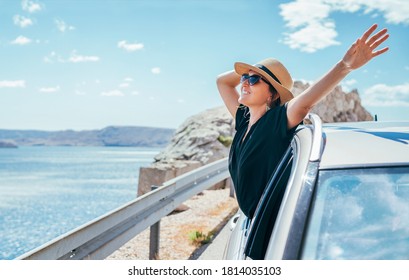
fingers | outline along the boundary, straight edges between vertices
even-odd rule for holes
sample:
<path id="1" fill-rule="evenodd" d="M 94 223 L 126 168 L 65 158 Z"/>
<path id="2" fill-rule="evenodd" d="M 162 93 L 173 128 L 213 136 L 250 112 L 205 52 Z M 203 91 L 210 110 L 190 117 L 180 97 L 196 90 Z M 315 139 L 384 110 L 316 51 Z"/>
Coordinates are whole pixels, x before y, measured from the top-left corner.
<path id="1" fill-rule="evenodd" d="M 376 24 L 374 24 L 367 30 L 357 42 L 359 42 L 368 45 L 371 50 L 375 50 L 375 49 L 389 38 L 389 34 L 387 34 L 387 28 L 383 29 L 372 36 L 371 35 L 376 29 L 379 26 Z M 387 47 L 380 50 L 372 52 L 372 57 L 374 57 L 383 53 L 387 51 L 389 48 L 388 49 Z"/>
<path id="2" fill-rule="evenodd" d="M 373 51 L 375 49 L 381 44 L 389 38 L 389 34 L 387 34 L 385 35 L 379 39 L 374 42 L 374 43 L 370 45 L 370 47 Z"/>
<path id="3" fill-rule="evenodd" d="M 383 29 L 374 35 L 370 38 L 369 38 L 368 42 L 367 42 L 370 46 L 380 38 L 386 34 L 387 33 L 387 29 L 385 29 L 387 28 Z"/>
<path id="4" fill-rule="evenodd" d="M 366 42 L 370 35 L 375 31 L 378 26 L 377 24 L 373 24 L 362 36 L 360 39 L 362 40 L 360 41 Z"/>
<path id="5" fill-rule="evenodd" d="M 372 57 L 374 57 L 386 52 L 387 51 L 390 49 L 387 47 L 386 47 L 382 49 L 374 52 L 372 53 Z"/>

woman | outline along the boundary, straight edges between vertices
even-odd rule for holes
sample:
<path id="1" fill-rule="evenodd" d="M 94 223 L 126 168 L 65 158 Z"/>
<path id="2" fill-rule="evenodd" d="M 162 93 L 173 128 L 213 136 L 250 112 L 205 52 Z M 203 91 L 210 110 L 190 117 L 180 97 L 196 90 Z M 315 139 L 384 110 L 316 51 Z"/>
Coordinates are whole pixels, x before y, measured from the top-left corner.
<path id="1" fill-rule="evenodd" d="M 298 124 L 303 120 L 312 107 L 322 99 L 343 79 L 352 71 L 362 66 L 378 55 L 384 53 L 389 49 L 374 50 L 389 37 L 385 28 L 372 36 L 377 27 L 376 23 L 364 33 L 349 49 L 341 60 L 324 76 L 298 96 L 294 98 L 291 92 L 293 81 L 286 68 L 278 61 L 274 59 L 266 59 L 257 64 L 253 65 L 238 62 L 234 64 L 235 71 L 231 71 L 221 74 L 217 79 L 217 87 L 228 110 L 236 120 L 236 133 L 232 145 L 229 158 L 229 168 L 236 192 L 237 200 L 242 211 L 247 217 L 252 218 L 257 204 L 272 173 L 290 142 L 293 133 Z M 241 90 L 240 95 L 236 89 L 241 82 Z"/>

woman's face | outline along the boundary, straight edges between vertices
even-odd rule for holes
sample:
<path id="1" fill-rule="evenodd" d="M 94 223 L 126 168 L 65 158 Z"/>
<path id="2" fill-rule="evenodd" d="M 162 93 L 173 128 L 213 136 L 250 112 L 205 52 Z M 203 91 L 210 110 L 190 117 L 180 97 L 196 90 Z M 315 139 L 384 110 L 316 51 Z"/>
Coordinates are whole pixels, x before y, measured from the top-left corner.
<path id="1" fill-rule="evenodd" d="M 253 107 L 261 107 L 265 108 L 269 98 L 271 102 L 271 94 L 269 91 L 269 85 L 264 80 L 260 79 L 257 83 L 252 86 L 249 84 L 248 80 L 244 81 L 241 85 L 241 89 L 240 96 L 238 102 L 250 108 Z M 250 76 L 255 75 L 260 75 L 257 73 L 252 71 L 248 71 Z"/>

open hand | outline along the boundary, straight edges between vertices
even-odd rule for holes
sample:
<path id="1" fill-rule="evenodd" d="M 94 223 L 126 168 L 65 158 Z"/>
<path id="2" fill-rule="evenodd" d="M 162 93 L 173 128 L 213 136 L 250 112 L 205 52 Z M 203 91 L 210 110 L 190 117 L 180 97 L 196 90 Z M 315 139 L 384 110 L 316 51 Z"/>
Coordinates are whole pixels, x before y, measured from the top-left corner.
<path id="1" fill-rule="evenodd" d="M 373 58 L 385 52 L 390 48 L 386 47 L 379 50 L 375 50 L 378 46 L 384 42 L 390 36 L 387 33 L 387 29 L 383 29 L 371 37 L 371 34 L 377 29 L 377 24 L 374 24 L 352 45 L 346 53 L 342 60 L 349 69 L 352 70 L 356 69 L 362 66 L 368 62 Z"/>

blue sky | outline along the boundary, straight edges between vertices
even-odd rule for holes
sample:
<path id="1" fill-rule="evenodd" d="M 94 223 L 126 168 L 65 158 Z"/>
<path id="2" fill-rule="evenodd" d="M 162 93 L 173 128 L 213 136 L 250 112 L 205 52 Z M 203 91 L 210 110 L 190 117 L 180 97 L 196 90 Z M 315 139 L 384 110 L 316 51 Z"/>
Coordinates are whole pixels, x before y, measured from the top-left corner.
<path id="1" fill-rule="evenodd" d="M 0 0 L 0 128 L 9 129 L 77 130 L 102 128 L 111 125 L 132 125 L 177 128 L 188 116 L 223 104 L 216 88 L 215 79 L 218 74 L 231 69 L 235 61 L 255 63 L 267 57 L 276 57 L 285 64 L 295 80 L 314 81 L 330 69 L 343 55 L 352 42 L 374 23 L 387 28 L 391 36 L 385 45 L 390 47 L 389 51 L 348 76 L 343 83 L 344 89 L 358 88 L 364 106 L 381 120 L 409 120 L 409 2 L 405 0 L 296 0 L 292 1 L 242 0 L 186 0 L 164 1 L 52 0 Z"/>

